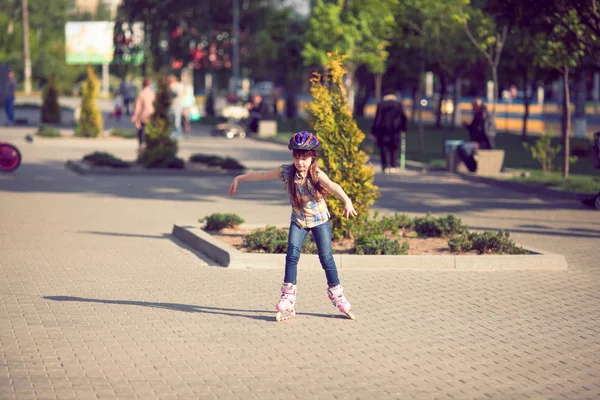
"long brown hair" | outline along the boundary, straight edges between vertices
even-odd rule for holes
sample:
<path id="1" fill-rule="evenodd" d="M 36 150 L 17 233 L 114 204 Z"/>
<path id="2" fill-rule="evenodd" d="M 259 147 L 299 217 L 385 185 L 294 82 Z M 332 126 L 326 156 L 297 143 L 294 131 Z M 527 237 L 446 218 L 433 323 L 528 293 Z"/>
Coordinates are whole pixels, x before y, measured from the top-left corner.
<path id="1" fill-rule="evenodd" d="M 307 156 L 314 158 L 308 170 L 307 176 L 315 191 L 314 195 L 316 195 L 317 200 L 326 197 L 329 193 L 321 184 L 317 177 L 317 152 L 314 150 L 293 150 L 293 156 L 303 158 Z M 295 164 L 292 163 L 289 173 L 288 186 L 288 191 L 293 204 L 297 208 L 302 208 L 304 205 L 296 188 L 295 183 L 295 179 L 297 171 Z"/>

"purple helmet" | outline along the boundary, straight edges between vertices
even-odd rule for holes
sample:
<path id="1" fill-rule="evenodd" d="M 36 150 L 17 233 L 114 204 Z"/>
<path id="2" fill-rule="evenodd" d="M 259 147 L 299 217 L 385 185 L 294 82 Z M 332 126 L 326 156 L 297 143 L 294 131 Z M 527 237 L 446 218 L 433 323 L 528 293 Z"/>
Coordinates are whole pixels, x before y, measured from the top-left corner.
<path id="1" fill-rule="evenodd" d="M 320 147 L 321 143 L 315 134 L 306 131 L 302 131 L 294 134 L 290 139 L 288 145 L 288 149 L 293 150 L 313 150 L 318 151 Z"/>

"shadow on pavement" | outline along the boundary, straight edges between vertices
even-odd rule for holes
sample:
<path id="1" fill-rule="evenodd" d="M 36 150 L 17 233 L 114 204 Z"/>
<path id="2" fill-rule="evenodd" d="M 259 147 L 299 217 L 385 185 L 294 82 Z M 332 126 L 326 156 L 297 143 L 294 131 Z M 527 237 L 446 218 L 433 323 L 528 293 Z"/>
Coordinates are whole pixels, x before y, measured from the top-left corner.
<path id="1" fill-rule="evenodd" d="M 175 303 L 150 302 L 121 300 L 112 300 L 96 299 L 68 296 L 43 296 L 44 299 L 55 301 L 67 301 L 112 304 L 139 306 L 172 310 L 193 313 L 201 313 L 221 315 L 236 317 L 243 317 L 262 321 L 275 322 L 275 311 L 261 310 L 245 310 L 241 309 L 191 305 Z M 297 313 L 297 315 L 307 315 L 326 318 L 346 318 L 346 316 L 329 314 L 309 313 Z M 264 314 L 262 315 L 250 315 L 245 313 Z"/>

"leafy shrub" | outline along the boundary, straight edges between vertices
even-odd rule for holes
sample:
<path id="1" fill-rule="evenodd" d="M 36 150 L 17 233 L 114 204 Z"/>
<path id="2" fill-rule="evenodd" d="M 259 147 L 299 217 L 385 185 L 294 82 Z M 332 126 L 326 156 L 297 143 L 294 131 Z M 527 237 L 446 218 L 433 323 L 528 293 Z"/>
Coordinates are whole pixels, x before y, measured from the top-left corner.
<path id="1" fill-rule="evenodd" d="M 386 231 L 396 235 L 400 229 L 410 229 L 413 224 L 413 219 L 405 214 L 400 214 L 396 213 L 392 216 L 384 216 L 379 219 L 379 213 L 375 212 L 372 216 L 368 216 L 362 226 L 357 225 L 353 226 L 353 231 L 356 237 L 361 234 L 378 235 L 383 235 Z"/>
<path id="2" fill-rule="evenodd" d="M 244 238 L 244 245 L 247 246 L 250 251 L 263 251 L 269 253 L 286 253 L 288 246 L 288 229 L 280 229 L 272 226 L 268 226 L 264 229 L 258 229 L 253 231 Z M 302 249 L 302 253 L 309 254 L 318 254 L 318 249 L 311 233 L 305 240 Z"/>
<path id="3" fill-rule="evenodd" d="M 38 128 L 38 130 L 35 134 L 42 137 L 61 137 L 60 132 L 56 129 L 50 126 L 43 124 Z"/>
<path id="4" fill-rule="evenodd" d="M 527 143 L 523 143 L 523 147 L 531 153 L 533 159 L 538 161 L 540 164 L 544 173 L 552 171 L 554 158 L 562 150 L 562 145 L 552 146 L 552 138 L 551 134 L 543 133 L 533 146 Z"/>
<path id="5" fill-rule="evenodd" d="M 102 166 L 118 168 L 125 168 L 130 167 L 130 164 L 116 157 L 109 153 L 103 152 L 94 152 L 83 157 L 83 161 L 85 161 L 95 166 Z"/>
<path id="6" fill-rule="evenodd" d="M 137 133 L 135 130 L 118 128 L 114 128 L 110 131 L 111 136 L 120 137 L 128 139 L 133 138 L 137 138 Z"/>
<path id="7" fill-rule="evenodd" d="M 373 235 L 365 234 L 358 236 L 355 240 L 355 249 L 357 254 L 362 255 L 404 255 L 408 254 L 409 246 L 408 242 L 403 242 L 401 246 L 398 240 L 391 240 L 381 235 Z"/>
<path id="8" fill-rule="evenodd" d="M 313 132 L 317 133 L 322 142 L 320 154 L 319 165 L 328 175 L 331 180 L 338 183 L 352 200 L 358 216 L 352 219 L 346 219 L 342 214 L 344 206 L 335 196 L 329 196 L 326 201 L 328 207 L 331 212 L 332 235 L 335 240 L 350 236 L 365 223 L 368 217 L 368 209 L 379 195 L 377 186 L 374 185 L 374 169 L 367 164 L 367 155 L 359 148 L 365 137 L 364 133 L 359 129 L 348 107 L 345 88 L 343 80 L 347 72 L 343 64 L 344 57 L 336 53 L 328 53 L 324 75 L 315 72 L 310 80 L 311 86 L 310 92 L 313 99 L 306 107 Z"/>
<path id="9" fill-rule="evenodd" d="M 51 76 L 48 80 L 47 84 L 43 91 L 43 101 L 41 109 L 41 123 L 60 123 L 61 119 L 61 109 L 58 101 L 59 91 L 57 87 L 56 78 L 55 76 Z"/>
<path id="10" fill-rule="evenodd" d="M 429 212 L 425 217 L 418 217 L 413 220 L 414 226 L 414 230 L 418 235 L 420 237 L 448 237 L 456 235 L 466 231 L 467 227 L 462 222 L 460 218 L 450 214 L 444 217 L 437 217 L 439 218 L 432 217 Z"/>
<path id="11" fill-rule="evenodd" d="M 227 169 L 245 169 L 245 167 L 235 159 L 228 157 L 223 157 L 216 155 L 211 155 L 203 154 L 197 153 L 199 154 L 193 154 L 189 159 L 190 162 L 199 163 L 205 164 L 209 166 L 218 166 Z"/>
<path id="12" fill-rule="evenodd" d="M 264 229 L 257 229 L 244 237 L 244 245 L 247 246 L 250 251 L 263 251 L 269 253 L 285 253 L 287 250 L 287 246 L 288 232 L 284 229 L 279 229 L 273 226 L 268 226 Z"/>
<path id="13" fill-rule="evenodd" d="M 155 110 L 151 117 L 149 122 L 146 127 L 145 142 L 146 146 L 138 160 L 144 167 L 151 168 L 155 168 L 176 167 L 183 168 L 183 161 L 175 161 L 178 148 L 177 141 L 171 138 L 172 126 L 170 116 L 170 111 L 171 101 L 169 85 L 165 74 L 161 73 L 158 78 L 158 84 L 154 106 Z"/>
<path id="14" fill-rule="evenodd" d="M 474 250 L 479 254 L 527 254 L 526 250 L 516 245 L 508 232 L 499 231 L 487 231 L 482 233 L 474 233 L 464 232 L 459 236 L 450 239 L 448 243 L 451 252 L 458 253 Z"/>
<path id="15" fill-rule="evenodd" d="M 214 213 L 210 215 L 203 218 L 198 221 L 202 222 L 206 222 L 205 229 L 211 231 L 219 231 L 225 228 L 233 228 L 245 222 L 243 218 L 236 214 L 230 213 Z"/>
<path id="16" fill-rule="evenodd" d="M 96 104 L 96 99 L 99 89 L 99 82 L 92 68 L 88 66 L 88 80 L 82 85 L 82 99 L 80 116 L 78 125 L 75 132 L 76 136 L 91 137 L 96 137 L 103 129 L 103 121 L 102 116 Z"/>
<path id="17" fill-rule="evenodd" d="M 177 148 L 170 146 L 157 146 L 149 149 L 147 149 L 139 155 L 139 161 L 147 168 L 184 168 L 185 162 L 176 156 Z"/>

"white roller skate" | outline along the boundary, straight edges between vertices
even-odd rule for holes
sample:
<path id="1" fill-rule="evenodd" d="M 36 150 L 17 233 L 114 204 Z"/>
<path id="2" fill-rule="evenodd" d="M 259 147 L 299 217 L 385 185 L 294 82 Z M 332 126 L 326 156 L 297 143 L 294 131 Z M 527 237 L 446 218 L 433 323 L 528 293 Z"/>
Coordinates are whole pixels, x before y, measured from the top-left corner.
<path id="1" fill-rule="evenodd" d="M 350 319 L 355 320 L 356 318 L 351 311 L 351 305 L 345 297 L 343 293 L 343 287 L 340 285 L 332 288 L 328 288 L 327 292 L 328 296 L 332 303 L 338 310 L 347 315 Z"/>
<path id="2" fill-rule="evenodd" d="M 294 310 L 296 299 L 296 285 L 289 283 L 283 283 L 281 287 L 281 297 L 278 303 L 277 302 L 276 308 L 278 311 L 276 317 L 276 321 L 280 322 L 291 318 L 295 316 L 295 308 Z"/>

